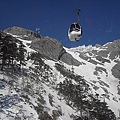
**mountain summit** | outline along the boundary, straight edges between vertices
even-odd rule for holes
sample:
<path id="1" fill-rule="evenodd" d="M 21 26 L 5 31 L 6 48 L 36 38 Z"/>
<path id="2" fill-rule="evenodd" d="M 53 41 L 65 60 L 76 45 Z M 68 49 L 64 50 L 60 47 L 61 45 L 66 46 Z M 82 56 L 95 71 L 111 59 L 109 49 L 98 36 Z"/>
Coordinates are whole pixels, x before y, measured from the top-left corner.
<path id="1" fill-rule="evenodd" d="M 51 38 L 47 36 L 42 36 L 35 32 L 30 30 L 25 29 L 20 27 L 14 26 L 14 27 L 5 29 L 4 31 L 0 31 L 0 64 L 1 68 L 0 73 L 0 118 L 7 120 L 13 119 L 14 120 L 22 119 L 37 120 L 114 120 L 119 119 L 120 109 L 120 40 L 116 40 L 112 42 L 107 43 L 103 46 L 99 45 L 91 46 L 81 46 L 74 48 L 69 49 L 64 47 L 58 40 Z"/>

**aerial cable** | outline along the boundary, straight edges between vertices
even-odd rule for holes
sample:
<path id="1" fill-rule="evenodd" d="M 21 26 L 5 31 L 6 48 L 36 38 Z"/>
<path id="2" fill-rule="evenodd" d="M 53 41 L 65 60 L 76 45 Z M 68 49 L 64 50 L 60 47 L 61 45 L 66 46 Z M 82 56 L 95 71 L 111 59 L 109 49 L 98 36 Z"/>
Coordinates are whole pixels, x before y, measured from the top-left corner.
<path id="1" fill-rule="evenodd" d="M 80 11 L 82 10 L 78 9 L 75 9 L 75 12 L 77 12 L 78 18 L 78 23 L 80 23 Z"/>
<path id="2" fill-rule="evenodd" d="M 40 33 L 40 29 L 37 25 L 38 21 L 37 17 L 38 15 L 38 10 L 39 12 L 38 7 L 38 2 L 39 1 L 35 0 L 35 31 L 38 35 Z"/>

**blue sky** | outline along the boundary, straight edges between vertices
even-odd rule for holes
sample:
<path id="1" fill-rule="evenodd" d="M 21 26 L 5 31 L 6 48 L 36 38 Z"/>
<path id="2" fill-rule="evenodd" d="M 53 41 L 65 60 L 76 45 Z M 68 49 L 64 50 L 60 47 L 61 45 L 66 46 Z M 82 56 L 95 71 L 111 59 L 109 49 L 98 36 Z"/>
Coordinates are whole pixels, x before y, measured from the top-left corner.
<path id="1" fill-rule="evenodd" d="M 102 45 L 106 43 L 120 38 L 120 0 L 1 0 L 0 7 L 0 29 L 3 30 L 6 28 L 14 26 L 18 26 L 29 29 L 35 31 L 36 28 L 40 28 L 40 34 L 43 36 L 48 36 L 54 38 L 55 38 L 61 42 L 65 47 L 73 47 L 83 45 L 91 45 L 100 44 Z M 72 23 L 77 21 L 77 14 L 73 10 L 77 8 L 81 8 L 80 19 L 80 23 L 83 29 L 83 33 L 82 37 L 79 42 L 70 42 L 67 36 L 68 29 Z"/>

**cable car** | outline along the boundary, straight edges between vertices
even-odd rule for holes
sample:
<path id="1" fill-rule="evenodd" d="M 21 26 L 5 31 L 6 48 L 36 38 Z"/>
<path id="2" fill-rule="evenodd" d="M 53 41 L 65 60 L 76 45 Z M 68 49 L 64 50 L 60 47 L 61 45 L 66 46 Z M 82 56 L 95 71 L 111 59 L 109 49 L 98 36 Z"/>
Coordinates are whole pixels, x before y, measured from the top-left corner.
<path id="1" fill-rule="evenodd" d="M 71 42 L 72 41 L 79 41 L 82 35 L 82 28 L 79 23 L 80 21 L 80 16 L 79 15 L 80 9 L 77 9 L 74 11 L 78 13 L 78 22 L 76 22 L 72 23 L 68 31 L 68 36 Z"/>
<path id="2" fill-rule="evenodd" d="M 81 39 L 82 31 L 82 27 L 77 23 L 72 23 L 68 31 L 68 36 L 71 41 L 79 41 L 80 37 Z"/>

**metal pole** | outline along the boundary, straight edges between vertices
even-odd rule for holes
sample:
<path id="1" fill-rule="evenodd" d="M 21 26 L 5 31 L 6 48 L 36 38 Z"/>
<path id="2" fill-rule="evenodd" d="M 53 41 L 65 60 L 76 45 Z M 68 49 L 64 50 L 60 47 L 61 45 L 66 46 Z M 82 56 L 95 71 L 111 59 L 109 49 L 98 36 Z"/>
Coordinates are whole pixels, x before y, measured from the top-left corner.
<path id="1" fill-rule="evenodd" d="M 80 14 L 79 14 L 81 10 L 79 9 L 75 9 L 75 12 L 77 12 L 78 18 L 78 24 L 80 21 Z"/>

